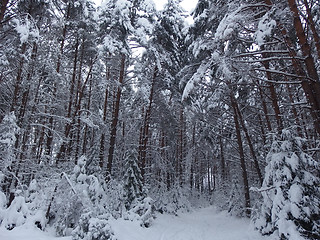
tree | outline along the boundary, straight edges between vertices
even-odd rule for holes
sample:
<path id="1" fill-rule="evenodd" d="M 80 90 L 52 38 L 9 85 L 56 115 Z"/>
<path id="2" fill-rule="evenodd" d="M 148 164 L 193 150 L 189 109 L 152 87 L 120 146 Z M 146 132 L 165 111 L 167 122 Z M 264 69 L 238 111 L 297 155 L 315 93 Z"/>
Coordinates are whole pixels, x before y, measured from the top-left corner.
<path id="1" fill-rule="evenodd" d="M 126 171 L 124 175 L 124 180 L 125 202 L 125 206 L 128 210 L 132 208 L 136 203 L 137 205 L 137 201 L 141 201 L 145 196 L 145 193 L 143 187 L 141 171 L 138 165 L 138 158 L 136 150 L 129 150 L 126 157 L 125 162 L 126 160 L 126 166 L 125 164 Z"/>
<path id="2" fill-rule="evenodd" d="M 267 163 L 264 181 L 260 191 L 263 197 L 263 202 L 260 216 L 256 222 L 256 226 L 263 235 L 273 235 L 282 239 L 305 239 L 304 237 L 311 239 L 319 239 L 320 210 L 319 206 L 320 200 L 319 187 L 320 179 L 315 175 L 317 170 L 319 170 L 319 164 L 303 151 L 303 139 L 294 137 L 290 130 L 283 130 L 280 139 L 275 139 L 268 154 L 266 159 Z"/>
<path id="3" fill-rule="evenodd" d="M 12 113 L 6 115 L 2 121 L 0 125 L 0 156 L 2 173 L 5 174 L 5 178 L 6 182 L 2 187 L 3 191 L 9 198 L 8 207 L 10 205 L 14 197 L 14 188 L 16 187 L 16 183 L 15 174 L 19 171 L 16 156 L 15 145 L 16 141 L 16 137 L 18 134 L 20 129 L 17 125 L 17 121 L 13 111 Z"/>

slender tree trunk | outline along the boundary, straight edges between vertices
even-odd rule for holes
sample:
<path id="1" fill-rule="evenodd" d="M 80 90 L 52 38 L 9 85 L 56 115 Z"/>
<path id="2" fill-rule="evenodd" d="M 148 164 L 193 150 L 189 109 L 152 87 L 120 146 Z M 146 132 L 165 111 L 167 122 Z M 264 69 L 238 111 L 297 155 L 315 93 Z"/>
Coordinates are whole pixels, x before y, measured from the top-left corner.
<path id="1" fill-rule="evenodd" d="M 66 157 L 65 156 L 67 148 L 67 143 L 72 144 L 72 139 L 71 137 L 68 141 L 70 134 L 71 130 L 75 123 L 75 119 L 71 118 L 74 95 L 74 91 L 76 79 L 78 56 L 78 52 L 79 42 L 77 38 L 75 45 L 75 51 L 73 63 L 73 69 L 70 87 L 69 99 L 67 111 L 67 118 L 72 122 L 67 122 L 65 127 L 64 136 L 65 140 L 61 143 L 60 149 L 57 155 L 57 160 L 61 160 Z"/>
<path id="2" fill-rule="evenodd" d="M 245 134 L 249 147 L 251 155 L 252 156 L 255 168 L 258 175 L 258 180 L 259 178 L 260 185 L 262 185 L 263 179 L 263 178 L 259 165 L 259 163 L 254 150 L 250 135 L 249 134 L 248 130 L 242 116 L 242 114 L 239 108 L 239 106 L 235 98 L 234 100 L 234 104 L 236 108 L 239 120 L 240 123 Z"/>
<path id="3" fill-rule="evenodd" d="M 268 86 L 270 93 L 270 95 L 275 116 L 277 124 L 278 131 L 280 134 L 283 128 L 283 124 L 280 111 L 277 94 L 273 83 L 271 81 L 273 80 L 270 72 L 268 71 L 266 71 L 266 75 L 268 80 Z M 262 64 L 265 68 L 267 70 L 269 70 L 270 66 L 269 65 L 269 61 L 263 61 Z M 268 55 L 264 53 L 262 55 L 263 58 L 268 58 Z M 264 46 L 263 45 L 260 49 L 265 50 Z"/>
<path id="4" fill-rule="evenodd" d="M 141 148 L 139 148 L 140 151 L 139 156 L 141 156 L 141 158 L 139 162 L 141 163 L 141 175 L 144 183 L 145 179 L 146 157 L 147 148 L 149 137 L 149 127 L 151 115 L 153 99 L 155 86 L 156 76 L 157 78 L 158 71 L 157 67 L 155 67 L 153 75 L 152 80 L 149 98 L 149 104 L 147 109 L 146 110 L 144 119 L 144 123 L 141 140 L 142 140 L 142 144 Z"/>
<path id="5" fill-rule="evenodd" d="M 246 213 L 247 217 L 249 217 L 251 212 L 250 207 L 250 196 L 249 189 L 248 176 L 245 161 L 245 157 L 243 147 L 241 134 L 239 122 L 237 109 L 236 104 L 234 97 L 231 92 L 230 96 L 232 108 L 233 108 L 233 115 L 237 140 L 239 151 L 240 162 L 244 187 L 244 195 L 245 201 Z"/>
<path id="6" fill-rule="evenodd" d="M 222 179 L 225 180 L 226 178 L 226 168 L 225 163 L 224 152 L 224 148 L 222 136 L 219 136 L 219 140 L 220 154 L 220 159 L 221 171 Z"/>
<path id="7" fill-rule="evenodd" d="M 179 154 L 178 161 L 178 165 L 179 181 L 182 186 L 184 179 L 183 180 L 184 175 L 183 177 L 184 152 L 185 146 L 184 139 L 185 141 L 184 135 L 185 131 L 184 126 L 184 112 L 183 107 L 181 104 L 180 111 L 180 116 L 179 139 L 179 149 L 178 156 Z"/>
<path id="8" fill-rule="evenodd" d="M 262 105 L 264 114 L 265 117 L 268 130 L 270 133 L 272 130 L 271 123 L 269 118 L 267 105 L 265 100 L 263 91 L 259 85 L 258 86 L 259 92 Z"/>
<path id="9" fill-rule="evenodd" d="M 0 30 L 2 27 L 2 22 L 4 18 L 4 17 L 7 7 L 9 0 L 1 0 L 0 16 Z"/>
<path id="10" fill-rule="evenodd" d="M 315 45 L 317 50 L 318 58 L 320 61 L 320 38 L 318 33 L 314 22 L 313 19 L 312 13 L 307 0 L 304 0 L 304 6 L 306 10 L 307 14 L 307 19 L 308 25 L 309 25 L 313 35 Z"/>
<path id="11" fill-rule="evenodd" d="M 315 105 L 312 110 L 314 113 L 312 114 L 316 117 L 315 122 L 315 127 L 319 135 L 320 133 L 320 82 L 318 74 L 315 65 L 314 58 L 313 60 L 310 44 L 309 44 L 300 18 L 299 11 L 296 4 L 295 0 L 287 0 L 294 19 L 294 26 L 299 43 L 304 57 L 304 61 L 309 78 L 308 81 L 311 87 L 311 91 L 315 99 Z M 318 37 L 317 35 L 316 33 L 316 37 Z"/>
<path id="12" fill-rule="evenodd" d="M 258 115 L 260 127 L 261 133 L 261 137 L 264 145 L 266 142 L 266 136 L 264 128 L 264 126 L 261 115 L 259 113 L 256 115 Z"/>
<path id="13" fill-rule="evenodd" d="M 126 56 L 122 55 L 121 62 L 119 77 L 119 85 L 117 89 L 114 106 L 114 109 L 112 118 L 110 136 L 108 157 L 107 168 L 106 179 L 108 182 L 111 176 L 114 153 L 114 152 L 116 140 L 117 127 L 119 114 L 120 108 L 120 102 L 121 98 L 122 86 L 124 80 L 125 74 L 125 57 Z"/>
<path id="14" fill-rule="evenodd" d="M 310 46 L 307 41 L 299 15 L 299 12 L 296 5 L 295 0 L 288 0 L 288 3 L 294 18 L 294 25 L 296 32 L 305 60 L 306 68 L 308 73 L 308 77 L 302 67 L 300 62 L 298 62 L 297 57 L 297 53 L 294 51 L 295 47 L 290 38 L 287 31 L 281 23 L 277 22 L 277 25 L 282 35 L 290 55 L 293 67 L 296 73 L 301 79 L 301 85 L 303 89 L 308 102 L 311 108 L 311 114 L 313 119 L 314 127 L 319 135 L 320 133 L 320 98 L 317 96 L 320 96 L 320 92 L 319 79 L 315 67 L 313 59 L 311 55 Z M 271 6 L 274 4 L 269 0 L 263 0 L 267 5 Z"/>
<path id="15" fill-rule="evenodd" d="M 289 84 L 285 85 L 287 86 L 288 95 L 291 103 L 292 104 L 291 109 L 292 107 L 292 111 L 295 121 L 295 122 L 297 126 L 297 131 L 299 136 L 303 138 L 302 133 L 300 119 L 298 115 L 297 108 L 296 110 L 294 98 L 292 93 L 292 89 L 290 85 Z"/>
<path id="16" fill-rule="evenodd" d="M 82 154 L 86 154 L 87 148 L 87 141 L 88 131 L 88 127 L 86 124 L 84 131 L 83 139 L 82 150 Z M 88 96 L 88 100 L 86 109 L 89 110 L 90 110 L 91 101 L 92 93 L 92 78 L 90 78 L 89 87 Z"/>
<path id="17" fill-rule="evenodd" d="M 25 59 L 23 55 L 25 54 L 27 45 L 25 44 L 27 43 L 23 43 L 21 49 L 21 55 L 22 55 L 19 61 L 19 65 L 14 88 L 13 98 L 10 110 L 11 112 L 15 110 L 18 101 L 21 85 L 20 87 L 22 80 L 22 75 Z"/>
<path id="18" fill-rule="evenodd" d="M 105 133 L 103 132 L 101 136 L 100 143 L 99 160 L 99 165 L 101 169 L 102 169 L 104 165 L 104 161 L 105 143 Z M 108 97 L 109 91 L 108 86 L 106 86 L 105 93 L 104 103 L 103 112 L 103 123 L 106 123 L 107 111 L 108 101 Z M 109 67 L 107 67 L 106 76 L 106 81 L 108 82 L 110 78 L 110 71 Z"/>
<path id="19" fill-rule="evenodd" d="M 54 119 L 52 115 L 54 114 L 54 109 L 52 109 L 49 111 L 51 115 L 49 119 L 49 124 L 47 136 L 46 147 L 45 154 L 49 156 L 51 156 L 52 152 L 53 134 L 54 126 Z M 57 61 L 56 70 L 57 74 L 60 74 L 61 62 L 62 55 L 64 54 L 64 50 L 67 33 L 67 24 L 65 24 L 62 30 L 62 39 L 60 45 L 60 52 L 59 52 Z M 65 14 L 65 20 L 68 20 L 70 16 L 71 6 L 72 2 L 69 2 L 66 13 Z M 57 87 L 55 81 L 53 84 L 53 91 L 52 96 L 54 102 L 54 98 L 55 99 L 57 92 Z"/>

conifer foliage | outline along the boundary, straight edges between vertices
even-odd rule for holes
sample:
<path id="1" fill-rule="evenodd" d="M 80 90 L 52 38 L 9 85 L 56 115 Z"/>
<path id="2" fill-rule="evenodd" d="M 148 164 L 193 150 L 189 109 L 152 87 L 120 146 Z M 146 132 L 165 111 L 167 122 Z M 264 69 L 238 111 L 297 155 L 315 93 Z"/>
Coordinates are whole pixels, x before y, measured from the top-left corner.
<path id="1" fill-rule="evenodd" d="M 140 168 L 139 168 L 137 160 L 138 160 L 137 156 L 137 152 L 134 150 L 129 150 L 126 157 L 126 171 L 124 177 L 124 181 L 125 201 L 125 205 L 126 209 L 131 209 L 136 202 L 141 200 L 145 197 L 145 193 L 143 187 L 141 172 Z"/>
<path id="2" fill-rule="evenodd" d="M 280 139 L 275 139 L 267 156 L 267 163 L 264 181 L 261 190 L 263 201 L 260 218 L 256 222 L 256 226 L 262 234 L 267 235 L 272 234 L 282 239 L 304 239 L 303 237 L 310 239 L 319 239 L 320 235 L 320 179 L 314 173 L 315 169 L 319 169 L 319 164 L 313 158 L 303 151 L 302 139 L 293 136 L 292 132 L 288 130 L 283 130 Z"/>

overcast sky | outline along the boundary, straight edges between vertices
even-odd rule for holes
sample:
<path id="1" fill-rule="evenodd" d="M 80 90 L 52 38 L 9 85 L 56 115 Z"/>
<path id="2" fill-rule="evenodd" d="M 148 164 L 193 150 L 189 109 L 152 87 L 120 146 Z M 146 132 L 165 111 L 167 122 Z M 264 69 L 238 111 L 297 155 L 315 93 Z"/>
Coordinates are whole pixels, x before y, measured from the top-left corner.
<path id="1" fill-rule="evenodd" d="M 185 10 L 189 12 L 194 9 L 194 8 L 196 5 L 198 1 L 199 0 L 183 0 L 181 3 L 181 5 Z M 167 2 L 163 0 L 154 0 L 155 3 L 157 8 L 159 9 L 163 8 L 161 7 Z"/>
<path id="2" fill-rule="evenodd" d="M 197 2 L 199 1 L 197 0 L 183 0 L 181 3 L 181 5 L 185 10 L 189 12 L 194 9 L 194 6 L 195 8 Z M 166 2 L 166 0 L 152 0 L 155 2 L 156 6 L 158 9 L 162 9 L 163 6 Z M 92 0 L 98 5 L 100 5 L 102 0 Z"/>

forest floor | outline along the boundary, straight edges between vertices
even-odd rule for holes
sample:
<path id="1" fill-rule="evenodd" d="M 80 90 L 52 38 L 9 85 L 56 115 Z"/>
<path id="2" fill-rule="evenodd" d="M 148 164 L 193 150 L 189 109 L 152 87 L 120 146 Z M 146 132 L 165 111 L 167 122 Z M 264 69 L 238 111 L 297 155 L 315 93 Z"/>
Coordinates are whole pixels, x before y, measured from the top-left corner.
<path id="1" fill-rule="evenodd" d="M 217 212 L 214 207 L 198 209 L 188 213 L 183 213 L 178 216 L 163 214 L 159 214 L 150 228 L 141 228 L 138 222 L 133 222 L 121 219 L 109 221 L 112 227 L 117 240 L 236 240 L 271 240 L 271 238 L 260 236 L 258 232 L 254 231 L 248 219 L 241 219 L 230 216 L 225 212 Z M 38 229 L 31 227 L 22 226 L 9 231 L 2 228 L 0 230 L 0 240 L 7 240 L 71 240 L 71 237 L 65 237 L 61 238 L 54 237 L 52 233 L 47 232 L 43 232 Z"/>

